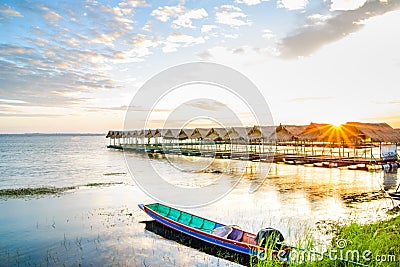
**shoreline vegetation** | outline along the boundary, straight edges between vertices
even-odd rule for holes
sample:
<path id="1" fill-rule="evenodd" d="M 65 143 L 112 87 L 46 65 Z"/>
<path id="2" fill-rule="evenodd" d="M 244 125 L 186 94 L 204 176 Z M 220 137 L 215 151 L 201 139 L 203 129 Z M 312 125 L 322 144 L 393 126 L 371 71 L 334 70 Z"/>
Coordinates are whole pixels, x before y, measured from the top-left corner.
<path id="1" fill-rule="evenodd" d="M 11 198 L 25 198 L 42 197 L 52 195 L 58 196 L 68 191 L 80 189 L 78 188 L 83 187 L 97 187 L 117 185 L 123 184 L 123 182 L 100 182 L 98 183 L 90 183 L 83 185 L 72 186 L 64 187 L 42 187 L 24 188 L 20 188 L 0 189 L 0 200 Z"/>
<path id="2" fill-rule="evenodd" d="M 312 247 L 312 240 L 306 240 L 303 244 L 308 242 L 308 246 L 303 250 L 297 249 L 294 260 L 292 256 L 290 263 L 284 263 L 276 261 L 267 260 L 263 261 L 253 257 L 249 265 L 253 267 L 295 266 L 308 267 L 321 266 L 325 267 L 332 266 L 399 266 L 400 262 L 400 206 L 397 206 L 386 213 L 391 217 L 387 219 L 365 224 L 354 222 L 343 225 L 336 225 L 334 231 L 334 236 L 332 240 L 331 245 L 323 254 Z"/>

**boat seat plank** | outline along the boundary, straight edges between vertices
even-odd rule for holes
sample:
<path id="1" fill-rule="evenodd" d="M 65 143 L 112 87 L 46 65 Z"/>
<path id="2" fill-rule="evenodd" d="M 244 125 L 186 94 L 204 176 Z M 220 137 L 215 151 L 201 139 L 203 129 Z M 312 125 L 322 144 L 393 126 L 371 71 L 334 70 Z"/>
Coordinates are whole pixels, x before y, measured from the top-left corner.
<path id="1" fill-rule="evenodd" d="M 166 217 L 168 216 L 171 209 L 170 208 L 163 205 L 158 205 L 157 210 L 158 213 Z"/>
<path id="2" fill-rule="evenodd" d="M 202 230 L 209 233 L 214 229 L 215 229 L 216 223 L 208 220 L 204 220 L 203 226 L 201 227 L 201 231 Z"/>
<path id="3" fill-rule="evenodd" d="M 180 219 L 179 217 L 179 222 L 180 222 L 186 225 L 189 225 L 192 219 L 192 216 L 191 215 L 184 212 L 182 212 L 181 215 Z"/>
<path id="4" fill-rule="evenodd" d="M 254 235 L 247 233 L 243 233 L 242 239 L 241 242 L 253 245 L 255 245 L 256 247 L 257 243 L 255 240 L 255 235 Z"/>
<path id="5" fill-rule="evenodd" d="M 193 216 L 191 222 L 190 221 L 189 226 L 194 227 L 200 229 L 201 229 L 204 223 L 204 219 L 197 217 Z"/>
<path id="6" fill-rule="evenodd" d="M 233 228 L 232 232 L 229 234 L 227 238 L 233 240 L 237 241 L 241 241 L 241 240 L 243 236 L 243 231 L 239 229 Z"/>
<path id="7" fill-rule="evenodd" d="M 169 213 L 168 217 L 174 220 L 175 221 L 179 221 L 179 219 L 181 215 L 181 211 L 171 208 Z"/>
<path id="8" fill-rule="evenodd" d="M 150 204 L 146 205 L 146 207 L 152 210 L 157 212 L 157 209 L 159 204 L 157 203 L 152 203 L 154 204 Z"/>

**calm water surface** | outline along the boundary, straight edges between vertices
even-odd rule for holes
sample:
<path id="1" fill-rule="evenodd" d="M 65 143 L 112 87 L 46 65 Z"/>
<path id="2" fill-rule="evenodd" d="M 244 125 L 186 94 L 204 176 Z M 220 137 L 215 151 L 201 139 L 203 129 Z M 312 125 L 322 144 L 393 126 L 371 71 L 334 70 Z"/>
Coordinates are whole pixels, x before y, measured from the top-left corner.
<path id="1" fill-rule="evenodd" d="M 148 216 L 137 208 L 137 203 L 151 203 L 151 199 L 139 190 L 130 176 L 122 153 L 106 149 L 107 140 L 103 136 L 43 135 L 0 135 L 0 189 L 47 187 L 77 187 L 58 195 L 23 198 L 0 198 L 0 265 L 85 265 L 174 266 L 236 266 L 232 262 L 209 255 L 161 237 L 144 229 L 145 225 L 140 221 L 149 220 Z M 383 216 L 386 210 L 392 207 L 391 201 L 380 196 L 378 200 L 373 200 L 380 190 L 394 190 L 400 181 L 398 172 L 390 173 L 343 170 L 273 164 L 268 177 L 258 191 L 250 195 L 249 187 L 256 174 L 245 175 L 239 184 L 229 195 L 210 205 L 187 211 L 229 224 L 236 224 L 247 230 L 257 232 L 260 228 L 270 226 L 277 228 L 293 243 L 308 233 L 312 233 L 319 243 L 326 244 L 330 238 L 314 229 L 327 228 L 330 222 L 354 220 L 363 221 L 375 220 Z M 144 161 L 151 160 L 154 167 L 163 173 L 169 182 L 182 186 L 201 186 L 209 184 L 218 179 L 219 174 L 209 173 L 180 172 L 164 158 L 148 158 L 142 155 L 128 154 L 129 160 L 135 160 L 139 169 Z M 188 166 L 204 165 L 203 159 L 196 160 L 177 156 L 174 160 Z M 226 160 L 215 160 L 209 169 L 222 169 L 227 166 Z M 104 186 L 87 186 L 92 183 L 105 183 Z M 236 180 L 234 170 L 227 179 Z M 356 203 L 348 200 L 352 198 L 359 199 Z M 231 164 L 232 171 L 235 163 Z"/>

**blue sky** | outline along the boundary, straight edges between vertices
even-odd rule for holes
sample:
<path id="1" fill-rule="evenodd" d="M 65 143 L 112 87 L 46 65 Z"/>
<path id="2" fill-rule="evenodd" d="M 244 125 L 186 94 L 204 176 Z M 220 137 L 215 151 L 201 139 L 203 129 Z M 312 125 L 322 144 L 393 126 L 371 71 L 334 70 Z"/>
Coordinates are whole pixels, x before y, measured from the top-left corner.
<path id="1" fill-rule="evenodd" d="M 209 61 L 227 65 L 247 75 L 257 85 L 269 104 L 276 123 L 307 124 L 311 121 L 341 123 L 348 121 L 387 122 L 394 127 L 400 127 L 399 109 L 400 37 L 400 1 L 326 0 L 316 1 L 296 0 L 176 1 L 150 1 L 144 0 L 116 1 L 0 1 L 0 132 L 102 132 L 123 127 L 124 111 L 137 90 L 145 81 L 167 67 L 190 61 Z"/>

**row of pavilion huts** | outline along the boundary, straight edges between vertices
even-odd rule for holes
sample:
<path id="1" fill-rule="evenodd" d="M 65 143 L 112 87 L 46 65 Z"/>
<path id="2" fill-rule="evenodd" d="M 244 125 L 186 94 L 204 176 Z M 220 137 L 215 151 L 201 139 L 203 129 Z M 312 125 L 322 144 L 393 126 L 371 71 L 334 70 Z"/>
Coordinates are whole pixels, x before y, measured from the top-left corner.
<path id="1" fill-rule="evenodd" d="M 110 139 L 109 148 L 137 151 L 150 153 L 173 154 L 192 156 L 201 156 L 223 158 L 243 159 L 257 161 L 269 160 L 272 156 L 275 162 L 284 162 L 288 164 L 326 164 L 331 167 L 345 166 L 356 163 L 360 165 L 373 162 L 380 164 L 387 162 L 394 162 L 398 160 L 397 146 L 400 142 L 400 129 L 394 129 L 386 123 L 370 123 L 348 122 L 339 126 L 328 124 L 311 123 L 307 125 L 288 125 L 217 128 L 171 129 L 145 129 L 129 131 L 109 131 L 106 137 Z"/>

